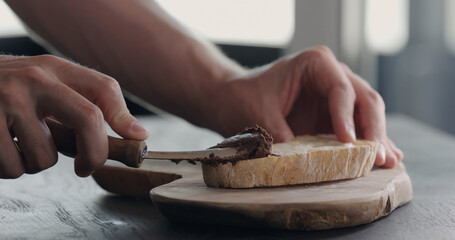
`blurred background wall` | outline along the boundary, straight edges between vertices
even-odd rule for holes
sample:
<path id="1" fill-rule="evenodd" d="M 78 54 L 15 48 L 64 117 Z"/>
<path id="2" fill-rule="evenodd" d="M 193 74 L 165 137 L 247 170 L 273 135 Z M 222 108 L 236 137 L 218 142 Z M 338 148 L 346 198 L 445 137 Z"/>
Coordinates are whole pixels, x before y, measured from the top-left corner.
<path id="1" fill-rule="evenodd" d="M 309 0 L 198 0 L 158 0 L 165 10 L 192 29 L 213 41 L 229 56 L 245 66 L 254 67 L 273 61 L 283 55 L 316 45 L 323 44 L 329 46 L 339 59 L 347 64 L 381 93 L 386 103 L 387 111 L 407 114 L 448 132 L 455 133 L 455 112 L 452 107 L 455 100 L 455 0 L 345 0 L 331 1 Z M 3 1 L 0 1 L 0 52 L 21 55 L 31 55 L 42 54 L 47 51 L 28 38 L 25 29 Z M 128 105 L 134 114 L 150 114 L 148 110 L 128 100 Z"/>

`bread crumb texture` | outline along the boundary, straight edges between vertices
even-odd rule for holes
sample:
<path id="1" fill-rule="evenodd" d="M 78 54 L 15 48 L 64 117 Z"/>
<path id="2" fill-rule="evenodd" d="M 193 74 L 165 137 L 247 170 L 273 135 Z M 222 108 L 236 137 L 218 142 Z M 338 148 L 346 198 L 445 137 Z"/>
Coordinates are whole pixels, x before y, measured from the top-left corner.
<path id="1" fill-rule="evenodd" d="M 377 147 L 375 142 L 363 140 L 358 140 L 354 143 L 343 143 L 338 141 L 335 135 L 320 135 L 312 136 L 307 135 L 297 137 L 290 142 L 274 144 L 271 151 L 274 155 L 263 158 L 252 159 L 239 161 L 234 164 L 230 163 L 213 165 L 203 164 L 202 168 L 204 181 L 208 187 L 229 188 L 242 188 L 265 187 L 315 183 L 338 180 L 355 178 L 363 176 L 370 172 L 373 166 L 375 159 Z"/>

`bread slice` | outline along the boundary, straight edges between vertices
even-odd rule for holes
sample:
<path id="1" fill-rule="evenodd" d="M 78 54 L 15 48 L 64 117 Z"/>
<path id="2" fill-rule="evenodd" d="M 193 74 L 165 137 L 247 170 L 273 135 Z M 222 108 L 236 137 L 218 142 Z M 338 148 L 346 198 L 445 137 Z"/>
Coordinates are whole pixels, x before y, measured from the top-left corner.
<path id="1" fill-rule="evenodd" d="M 377 149 L 376 143 L 364 140 L 358 140 L 354 143 L 343 143 L 338 141 L 335 135 L 322 135 L 310 136 L 306 135 L 297 137 L 290 142 L 274 144 L 272 148 L 273 155 L 263 158 L 243 160 L 234 163 L 218 164 L 202 164 L 204 182 L 210 187 L 227 188 L 246 188 L 279 186 L 310 183 L 314 183 L 337 180 L 355 178 L 363 176 L 370 172 L 374 163 Z"/>

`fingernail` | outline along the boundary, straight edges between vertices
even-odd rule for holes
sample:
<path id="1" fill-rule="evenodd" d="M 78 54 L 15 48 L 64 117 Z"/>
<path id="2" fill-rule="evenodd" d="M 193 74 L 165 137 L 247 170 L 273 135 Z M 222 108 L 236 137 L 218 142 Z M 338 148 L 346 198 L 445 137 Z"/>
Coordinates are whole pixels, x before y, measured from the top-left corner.
<path id="1" fill-rule="evenodd" d="M 131 131 L 134 133 L 141 133 L 148 132 L 139 121 L 135 120 L 131 125 Z"/>
<path id="2" fill-rule="evenodd" d="M 352 141 L 356 141 L 356 135 L 355 130 L 351 127 L 349 131 L 349 133 L 350 137 L 354 140 Z"/>
<path id="3" fill-rule="evenodd" d="M 353 126 L 349 124 L 347 124 L 346 127 L 347 127 L 347 131 L 350 137 L 353 141 L 356 141 L 356 135 L 355 130 Z"/>
<path id="4" fill-rule="evenodd" d="M 386 152 L 385 148 L 383 144 L 379 144 L 378 151 L 379 156 L 382 158 L 383 163 L 385 163 L 386 156 Z"/>
<path id="5" fill-rule="evenodd" d="M 404 158 L 404 154 L 402 150 L 396 147 L 395 146 L 396 152 L 397 150 L 400 156 L 398 157 L 397 157 L 399 161 L 402 160 L 403 156 Z"/>

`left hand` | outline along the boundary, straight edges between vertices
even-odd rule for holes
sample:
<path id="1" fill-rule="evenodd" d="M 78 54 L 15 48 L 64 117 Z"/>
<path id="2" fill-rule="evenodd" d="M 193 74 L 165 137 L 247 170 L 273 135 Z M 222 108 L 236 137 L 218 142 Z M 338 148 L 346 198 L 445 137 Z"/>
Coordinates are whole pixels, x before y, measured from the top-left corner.
<path id="1" fill-rule="evenodd" d="M 347 66 L 338 62 L 328 47 L 319 46 L 307 50 L 295 55 L 284 57 L 271 64 L 250 71 L 246 74 L 234 77 L 218 86 L 213 95 L 213 105 L 217 106 L 213 120 L 221 124 L 211 123 L 214 129 L 226 136 L 231 135 L 245 127 L 258 124 L 269 130 L 277 143 L 291 140 L 295 135 L 325 133 L 335 133 L 339 140 L 343 142 L 353 142 L 357 137 L 375 141 L 379 143 L 375 165 L 389 168 L 393 167 L 403 158 L 403 154 L 387 136 L 386 130 L 385 107 L 382 97 L 362 79 L 351 71 Z"/>

